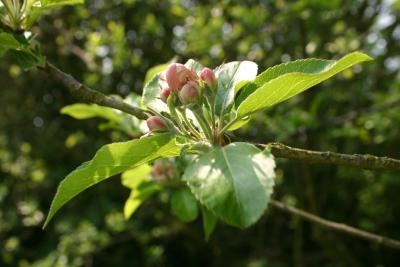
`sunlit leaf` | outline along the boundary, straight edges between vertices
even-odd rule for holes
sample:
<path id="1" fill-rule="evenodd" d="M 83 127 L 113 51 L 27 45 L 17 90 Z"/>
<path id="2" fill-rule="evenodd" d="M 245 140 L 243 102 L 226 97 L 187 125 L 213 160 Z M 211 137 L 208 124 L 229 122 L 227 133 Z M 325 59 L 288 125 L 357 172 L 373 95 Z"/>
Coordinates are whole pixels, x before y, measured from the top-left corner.
<path id="1" fill-rule="evenodd" d="M 143 90 L 142 101 L 142 105 L 155 110 L 159 112 L 168 112 L 169 110 L 167 104 L 163 102 L 160 98 L 161 89 L 159 85 L 159 82 L 160 74 L 156 74 L 145 86 Z"/>
<path id="2" fill-rule="evenodd" d="M 167 64 L 163 64 L 157 65 L 153 67 L 148 70 L 145 76 L 144 84 L 147 84 L 155 75 L 160 73 L 164 71 L 169 65 L 171 63 L 165 63 Z"/>
<path id="3" fill-rule="evenodd" d="M 48 13 L 51 9 L 69 5 L 83 4 L 85 0 L 28 0 L 26 8 L 25 7 L 26 13 L 26 17 L 24 20 L 24 25 L 25 29 L 28 29 L 32 27 L 33 23 L 35 23 L 39 17 L 43 15 Z"/>
<path id="4" fill-rule="evenodd" d="M 217 216 L 227 223 L 241 228 L 249 226 L 258 220 L 265 210 L 268 204 L 274 183 L 274 173 L 275 161 L 269 151 L 262 151 L 252 145 L 245 143 L 232 143 L 224 147 L 217 147 L 210 152 L 201 156 L 192 164 L 188 166 L 184 173 L 183 178 L 187 183 L 198 200 Z"/>
<path id="5" fill-rule="evenodd" d="M 142 165 L 126 171 L 122 173 L 121 178 L 122 185 L 131 189 L 138 188 L 139 183 L 140 184 L 148 178 L 150 174 L 152 168 L 150 165 L 146 164 L 142 164 Z"/>
<path id="6" fill-rule="evenodd" d="M 127 142 L 115 143 L 104 146 L 97 152 L 93 159 L 81 165 L 67 176 L 60 184 L 51 205 L 49 213 L 45 222 L 44 227 L 46 226 L 57 211 L 67 202 L 75 196 L 86 189 L 112 176 L 152 160 L 163 157 L 171 157 L 179 155 L 180 151 L 179 147 L 176 145 L 175 140 L 170 134 L 161 134 Z"/>
<path id="7" fill-rule="evenodd" d="M 254 92 L 248 95 L 239 106 L 237 112 L 239 118 L 241 118 L 263 109 L 267 108 L 290 98 L 310 88 L 311 87 L 328 79 L 334 75 L 360 62 L 371 60 L 369 56 L 359 52 L 354 52 L 336 61 L 328 60 L 304 60 L 287 64 L 280 65 L 270 69 L 258 76 L 256 80 Z"/>
<path id="8" fill-rule="evenodd" d="M 257 66 L 254 62 L 248 61 L 236 61 L 234 62 L 226 63 L 215 69 L 215 73 L 218 80 L 217 92 L 215 106 L 216 113 L 220 114 L 224 109 L 232 104 L 234 99 L 235 87 L 237 83 L 247 80 L 252 80 L 256 77 L 257 73 Z"/>
<path id="9" fill-rule="evenodd" d="M 192 69 L 197 73 L 199 73 L 203 68 L 202 64 L 201 64 L 198 62 L 192 59 L 190 59 L 184 64 L 188 69 Z"/>
<path id="10" fill-rule="evenodd" d="M 84 2 L 84 0 L 42 0 L 40 1 L 43 8 L 44 7 L 46 8 L 51 7 L 58 7 L 66 5 L 70 5 L 83 4 Z"/>
<path id="11" fill-rule="evenodd" d="M 145 200 L 146 200 L 161 189 L 160 185 L 155 183 L 151 181 L 143 181 L 135 188 L 133 188 L 129 197 L 126 201 L 124 207 L 124 215 L 125 219 L 129 219 L 135 212 Z"/>
<path id="12" fill-rule="evenodd" d="M 127 187 L 131 189 L 130 197 L 126 201 L 124 207 L 124 215 L 125 219 L 129 219 L 145 200 L 158 191 L 162 188 L 159 185 L 149 180 L 149 176 L 152 168 L 149 164 L 143 164 L 124 172 L 121 176 L 122 184 Z"/>
<path id="13" fill-rule="evenodd" d="M 96 117 L 100 117 L 105 119 L 119 123 L 121 121 L 121 117 L 116 113 L 114 109 L 97 105 L 95 104 L 87 104 L 77 103 L 79 104 L 74 104 L 63 107 L 60 112 L 63 114 L 68 115 L 76 119 L 82 120 L 83 119 L 87 119 Z"/>

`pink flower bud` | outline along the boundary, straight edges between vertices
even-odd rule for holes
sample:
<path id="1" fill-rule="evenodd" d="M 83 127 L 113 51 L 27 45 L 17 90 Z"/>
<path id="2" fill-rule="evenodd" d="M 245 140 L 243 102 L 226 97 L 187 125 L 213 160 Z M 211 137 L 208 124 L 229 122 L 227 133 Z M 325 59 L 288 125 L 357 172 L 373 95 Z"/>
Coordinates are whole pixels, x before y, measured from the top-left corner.
<path id="1" fill-rule="evenodd" d="M 154 175 L 158 175 L 163 174 L 164 170 L 164 165 L 163 161 L 157 160 L 154 164 L 152 168 L 151 174 Z"/>
<path id="2" fill-rule="evenodd" d="M 171 90 L 180 90 L 182 87 L 187 81 L 195 79 L 195 73 L 194 73 L 183 65 L 184 64 L 176 63 L 172 63 L 174 64 L 170 64 L 165 73 L 166 80 Z"/>
<path id="3" fill-rule="evenodd" d="M 150 131 L 163 131 L 167 129 L 167 127 L 164 121 L 160 118 L 156 116 L 150 116 L 146 121 L 148 127 Z"/>
<path id="4" fill-rule="evenodd" d="M 152 168 L 151 175 L 153 179 L 157 182 L 163 182 L 169 179 L 175 178 L 176 174 L 175 167 L 174 167 L 173 163 L 167 160 L 161 159 L 157 160 L 156 160 Z"/>
<path id="5" fill-rule="evenodd" d="M 200 73 L 200 79 L 206 83 L 211 89 L 213 89 L 215 88 L 217 83 L 216 78 L 214 73 L 211 69 L 206 67 L 205 69 L 204 67 Z"/>
<path id="6" fill-rule="evenodd" d="M 171 92 L 171 89 L 168 87 L 164 87 L 166 88 L 163 88 L 160 94 L 160 96 L 163 102 L 167 103 L 167 100 Z"/>
<path id="7" fill-rule="evenodd" d="M 181 90 L 179 94 L 180 99 L 183 104 L 196 103 L 199 99 L 199 87 L 197 83 L 193 81 L 190 81 L 184 85 Z"/>

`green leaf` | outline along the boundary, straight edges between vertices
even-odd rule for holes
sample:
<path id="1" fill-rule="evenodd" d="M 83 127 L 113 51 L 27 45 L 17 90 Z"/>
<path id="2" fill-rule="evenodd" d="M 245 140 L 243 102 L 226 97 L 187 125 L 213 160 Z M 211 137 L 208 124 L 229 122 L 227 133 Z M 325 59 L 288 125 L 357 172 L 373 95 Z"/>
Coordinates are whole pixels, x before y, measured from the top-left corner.
<path id="1" fill-rule="evenodd" d="M 116 143 L 103 146 L 96 154 L 92 160 L 84 163 L 66 177 L 60 184 L 51 205 L 50 210 L 44 225 L 45 227 L 58 210 L 67 202 L 75 196 L 86 189 L 112 176 L 152 160 L 163 157 L 173 157 L 179 155 L 180 151 L 179 147 L 176 145 L 175 140 L 170 134 L 160 134 L 126 142 Z"/>
<path id="2" fill-rule="evenodd" d="M 216 226 L 218 219 L 213 213 L 209 211 L 206 207 L 202 206 L 202 212 L 203 224 L 203 228 L 205 236 L 205 239 L 208 241 Z"/>
<path id="3" fill-rule="evenodd" d="M 131 193 L 124 206 L 124 215 L 125 219 L 129 219 L 145 200 L 158 191 L 162 188 L 157 184 L 148 180 L 152 167 L 147 164 L 142 164 L 142 165 L 124 172 L 121 176 L 122 182 L 123 185 L 131 189 Z"/>
<path id="4" fill-rule="evenodd" d="M 124 206 L 124 216 L 127 221 L 141 205 L 141 204 L 155 193 L 160 191 L 161 190 L 161 186 L 152 181 L 140 180 L 139 182 L 138 180 L 136 187 L 132 189 L 131 193 Z"/>
<path id="5" fill-rule="evenodd" d="M 234 94 L 235 92 L 235 94 L 252 81 L 247 80 L 243 80 L 239 82 L 235 85 Z"/>
<path id="6" fill-rule="evenodd" d="M 198 62 L 192 59 L 190 59 L 184 64 L 188 69 L 192 69 L 198 73 L 203 69 L 203 65 Z"/>
<path id="7" fill-rule="evenodd" d="M 158 112 L 169 112 L 169 110 L 167 104 L 163 102 L 160 98 L 161 89 L 159 85 L 159 82 L 160 74 L 156 74 L 145 86 L 143 90 L 142 103 L 143 106 L 148 107 L 157 111 Z"/>
<path id="8" fill-rule="evenodd" d="M 272 156 L 268 150 L 262 151 L 254 146 L 247 143 L 232 143 L 224 147 L 218 147 L 208 153 L 201 156 L 192 164 L 188 166 L 184 173 L 183 178 L 187 183 L 198 200 L 217 216 L 227 223 L 241 228 L 247 227 L 257 221 L 263 213 L 268 204 L 274 183 L 274 172 L 275 162 Z"/>
<path id="9" fill-rule="evenodd" d="M 19 50 L 11 49 L 10 52 L 17 62 L 24 70 L 28 70 L 39 65 L 42 65 L 44 60 L 45 59 L 39 56 L 35 56 L 31 53 L 21 50 Z"/>
<path id="10" fill-rule="evenodd" d="M 20 44 L 17 39 L 15 39 L 13 35 L 8 33 L 1 32 L 0 35 L 0 48 L 5 50 L 8 49 L 18 49 L 20 46 Z"/>
<path id="11" fill-rule="evenodd" d="M 155 193 L 161 190 L 161 189 L 160 185 L 150 181 L 143 181 L 143 182 L 139 184 L 138 188 L 133 189 L 129 197 L 125 203 L 124 208 L 124 216 L 126 220 L 129 219 L 145 200 L 146 200 Z"/>
<path id="12" fill-rule="evenodd" d="M 50 9 L 61 7 L 66 5 L 70 5 L 83 4 L 85 0 L 28 0 L 26 8 L 25 7 L 26 13 L 26 17 L 24 20 L 24 28 L 26 29 L 30 29 L 34 22 L 36 22 L 39 17 L 47 13 L 47 11 L 52 10 Z"/>
<path id="13" fill-rule="evenodd" d="M 131 189 L 139 188 L 137 187 L 148 178 L 152 169 L 151 165 L 146 164 L 142 164 L 142 165 L 126 171 L 122 173 L 121 178 L 122 185 Z"/>
<path id="14" fill-rule="evenodd" d="M 67 115 L 80 120 L 93 118 L 97 117 L 109 120 L 105 123 L 99 124 L 99 130 L 114 130 L 123 131 L 130 136 L 142 133 L 142 126 L 143 122 L 134 117 L 127 114 L 111 108 L 101 106 L 94 104 L 85 104 L 79 103 L 77 104 L 69 105 L 62 108 L 60 112 Z M 129 95 L 124 101 L 132 105 L 137 106 L 137 103 L 134 95 Z"/>
<path id="15" fill-rule="evenodd" d="M 252 80 L 256 77 L 257 73 L 257 66 L 254 62 L 248 61 L 237 61 L 224 64 L 215 69 L 215 74 L 218 80 L 215 108 L 217 114 L 221 114 L 224 110 L 232 104 L 234 99 L 235 87 L 237 83 L 247 80 Z"/>
<path id="16" fill-rule="evenodd" d="M 41 0 L 41 7 L 46 8 L 61 7 L 59 6 L 70 5 L 83 4 L 84 2 L 84 0 Z"/>
<path id="17" fill-rule="evenodd" d="M 290 62 L 274 66 L 269 68 L 265 71 L 256 77 L 254 81 L 245 85 L 241 91 L 235 102 L 237 106 L 246 98 L 258 88 L 271 80 L 276 78 L 287 73 L 299 72 L 306 73 L 317 73 L 325 69 L 329 65 L 335 62 L 332 60 L 328 60 L 309 58 L 311 59 L 303 59 Z"/>
<path id="18" fill-rule="evenodd" d="M 171 200 L 171 205 L 172 209 L 174 212 L 178 217 L 178 218 L 184 222 L 188 222 L 192 221 L 196 219 L 198 215 L 198 210 L 197 201 L 196 199 L 190 191 L 189 189 L 185 188 L 186 189 L 181 189 L 173 193 Z"/>
<path id="19" fill-rule="evenodd" d="M 0 57 L 2 57 L 7 51 L 7 49 L 5 49 L 2 47 L 0 47 Z"/>
<path id="20" fill-rule="evenodd" d="M 253 88 L 251 93 L 240 104 L 237 111 L 238 117 L 241 118 L 274 105 L 290 98 L 308 89 L 313 86 L 326 80 L 336 74 L 358 63 L 371 60 L 369 56 L 359 52 L 354 52 L 344 57 L 337 61 L 327 60 L 315 60 L 315 59 L 296 61 L 291 63 L 281 65 L 274 67 L 259 75 L 254 83 L 256 90 Z"/>
<path id="21" fill-rule="evenodd" d="M 243 118 L 235 121 L 227 130 L 228 131 L 233 131 L 238 129 L 245 125 L 251 120 L 252 116 L 247 116 Z"/>
<path id="22" fill-rule="evenodd" d="M 6 10 L 3 4 L 4 3 L 0 3 L 0 16 L 2 16 L 6 14 Z"/>
<path id="23" fill-rule="evenodd" d="M 100 117 L 105 119 L 119 123 L 120 123 L 121 119 L 121 117 L 116 113 L 114 109 L 97 105 L 95 104 L 85 104 L 77 103 L 79 104 L 74 104 L 63 107 L 60 112 L 63 114 L 68 115 L 76 119 L 82 120 L 96 117 Z"/>
<path id="24" fill-rule="evenodd" d="M 155 75 L 160 73 L 164 71 L 169 65 L 171 63 L 165 63 L 167 64 L 163 64 L 157 65 L 153 67 L 148 70 L 145 76 L 144 84 L 147 84 Z"/>

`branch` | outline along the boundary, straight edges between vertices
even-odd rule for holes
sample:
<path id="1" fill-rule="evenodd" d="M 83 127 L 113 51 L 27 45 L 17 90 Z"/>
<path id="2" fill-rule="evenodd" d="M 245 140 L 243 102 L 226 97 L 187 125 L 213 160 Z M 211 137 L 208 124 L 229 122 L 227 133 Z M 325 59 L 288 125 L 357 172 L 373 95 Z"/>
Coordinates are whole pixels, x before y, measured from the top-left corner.
<path id="1" fill-rule="evenodd" d="M 57 80 L 62 82 L 65 86 L 69 88 L 70 93 L 76 97 L 84 101 L 97 104 L 103 106 L 113 108 L 132 115 L 139 119 L 144 120 L 148 117 L 145 112 L 145 111 L 137 107 L 131 105 L 123 101 L 113 97 L 108 96 L 98 91 L 92 89 L 76 80 L 73 76 L 62 71 L 55 66 L 47 62 L 43 70 L 47 72 L 51 75 Z"/>
<path id="2" fill-rule="evenodd" d="M 298 216 L 302 218 L 311 222 L 316 223 L 322 226 L 331 230 L 348 234 L 356 237 L 375 242 L 382 245 L 396 249 L 400 249 L 400 241 L 382 236 L 365 231 L 344 224 L 331 221 L 322 218 L 302 210 L 292 207 L 287 206 L 281 202 L 274 200 L 270 200 L 270 204 L 275 207 L 279 209 Z"/>
<path id="3" fill-rule="evenodd" d="M 326 152 L 308 150 L 290 147 L 280 143 L 268 143 L 270 144 L 260 146 L 269 148 L 274 156 L 278 158 L 285 158 L 298 160 L 305 161 L 310 163 L 331 164 L 342 165 L 366 169 L 385 170 L 400 170 L 400 160 L 395 159 L 387 157 L 379 157 L 371 155 L 365 154 L 364 155 L 358 154 L 353 154 L 353 155 L 337 153 L 328 151 Z"/>

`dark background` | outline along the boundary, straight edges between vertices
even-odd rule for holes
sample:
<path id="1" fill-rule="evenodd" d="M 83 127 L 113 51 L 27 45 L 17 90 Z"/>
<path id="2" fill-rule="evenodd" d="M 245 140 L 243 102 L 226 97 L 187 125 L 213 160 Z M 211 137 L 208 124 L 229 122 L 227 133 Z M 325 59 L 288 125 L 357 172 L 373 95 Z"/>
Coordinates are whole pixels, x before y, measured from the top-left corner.
<path id="1" fill-rule="evenodd" d="M 346 153 L 363 153 L 400 158 L 400 2 L 371 0 L 231 1 L 87 0 L 85 6 L 63 8 L 42 19 L 32 30 L 41 42 L 43 51 L 51 62 L 93 87 L 106 93 L 126 95 L 130 92 L 141 93 L 144 75 L 149 67 L 168 61 L 176 55 L 180 62 L 193 58 L 212 68 L 224 62 L 247 59 L 259 63 L 259 71 L 278 63 L 307 57 L 338 58 L 357 49 L 369 54 L 376 60 L 355 67 L 294 98 L 266 111 L 237 133 L 238 137 L 254 142 L 278 141 L 293 146 L 318 150 L 328 150 Z M 323 266 L 400 266 L 400 252 L 350 236 L 332 232 L 270 207 L 258 223 L 246 230 L 238 230 L 220 223 L 209 242 L 204 241 L 200 220 L 189 224 L 179 222 L 162 199 L 152 198 L 128 221 L 124 221 L 122 211 L 123 204 L 129 193 L 117 177 L 88 190 L 67 204 L 44 232 L 41 227 L 52 198 L 61 179 L 82 162 L 88 160 L 101 145 L 126 138 L 120 133 L 100 132 L 97 128 L 99 120 L 78 121 L 59 113 L 60 108 L 76 101 L 63 86 L 37 70 L 24 73 L 10 56 L 5 56 L 0 64 L 0 266 L 246 266 L 250 267 Z M 311 165 L 294 161 L 278 160 L 277 178 L 274 197 L 323 217 L 394 238 L 400 239 L 400 173 L 386 171 L 371 171 L 326 165 Z"/>

